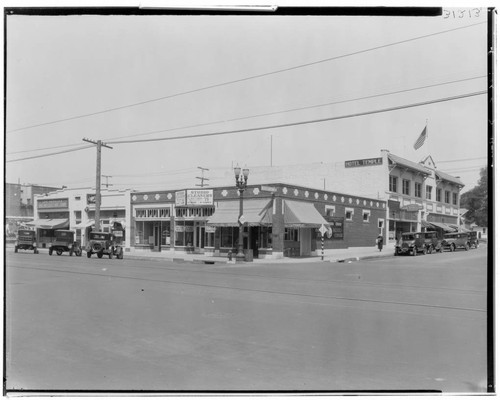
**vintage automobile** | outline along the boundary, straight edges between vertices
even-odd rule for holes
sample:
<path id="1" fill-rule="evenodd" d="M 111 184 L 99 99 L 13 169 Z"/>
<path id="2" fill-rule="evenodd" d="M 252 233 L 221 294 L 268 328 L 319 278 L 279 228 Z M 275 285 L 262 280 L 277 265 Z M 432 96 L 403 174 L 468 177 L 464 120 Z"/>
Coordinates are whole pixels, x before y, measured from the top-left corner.
<path id="1" fill-rule="evenodd" d="M 454 251 L 458 248 L 462 248 L 468 251 L 470 247 L 469 238 L 469 233 L 465 232 L 456 232 L 454 233 L 449 233 L 445 234 L 443 240 L 442 244 L 444 248 L 450 251 Z"/>
<path id="2" fill-rule="evenodd" d="M 90 258 L 93 253 L 97 254 L 97 258 L 102 258 L 104 254 L 108 255 L 111 260 L 113 256 L 119 259 L 123 259 L 123 248 L 120 241 L 111 233 L 105 232 L 90 232 L 89 237 L 89 241 L 86 247 L 87 257 Z"/>
<path id="3" fill-rule="evenodd" d="M 427 251 L 427 246 L 425 242 L 424 232 L 408 232 L 403 234 L 396 244 L 395 249 L 395 255 L 408 254 L 415 256 L 420 252 L 426 255 Z"/>
<path id="4" fill-rule="evenodd" d="M 434 231 L 427 231 L 429 232 L 424 232 L 424 240 L 426 245 L 427 251 L 427 253 L 431 254 L 434 252 L 442 252 L 443 250 L 442 244 L 442 240 L 438 238 L 438 233 Z"/>
<path id="5" fill-rule="evenodd" d="M 16 237 L 14 250 L 16 254 L 19 249 L 26 250 L 33 250 L 35 255 L 39 253 L 39 251 L 37 248 L 36 237 L 36 233 L 34 230 L 24 229 L 19 229 Z"/>
<path id="6" fill-rule="evenodd" d="M 77 257 L 82 255 L 82 251 L 81 247 L 79 243 L 75 241 L 75 232 L 68 230 L 54 230 L 54 241 L 49 244 L 49 255 L 52 255 L 55 250 L 57 255 L 61 255 L 64 252 L 68 252 L 71 257 L 74 253 Z"/>
<path id="7" fill-rule="evenodd" d="M 469 233 L 468 231 L 469 237 L 469 243 L 471 248 L 473 247 L 477 249 L 479 244 L 479 238 L 478 233 L 480 232 L 474 231 L 470 231 Z"/>

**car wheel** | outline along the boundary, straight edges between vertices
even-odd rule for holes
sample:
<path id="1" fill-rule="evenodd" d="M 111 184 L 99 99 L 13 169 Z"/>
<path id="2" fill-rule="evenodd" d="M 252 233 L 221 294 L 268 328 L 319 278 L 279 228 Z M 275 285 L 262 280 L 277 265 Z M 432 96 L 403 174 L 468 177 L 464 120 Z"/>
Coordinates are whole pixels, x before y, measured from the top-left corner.
<path id="1" fill-rule="evenodd" d="M 80 257 L 82 255 L 82 251 L 80 248 L 75 251 L 75 255 Z"/>
<path id="2" fill-rule="evenodd" d="M 441 246 L 438 251 L 440 252 L 438 253 L 442 253 L 443 251 L 443 247 Z"/>
<path id="3" fill-rule="evenodd" d="M 56 252 L 58 256 L 62 255 L 63 251 L 61 250 L 56 250 Z"/>
<path id="4" fill-rule="evenodd" d="M 111 250 L 109 254 L 109 259 L 112 259 L 113 254 Z"/>
<path id="5" fill-rule="evenodd" d="M 413 255 L 411 256 L 416 256 L 417 254 L 417 250 L 415 246 L 412 250 L 411 254 Z"/>
<path id="6" fill-rule="evenodd" d="M 37 248 L 34 249 L 34 254 L 39 254 L 39 252 Z"/>
<path id="7" fill-rule="evenodd" d="M 17 253 L 18 253 L 18 248 L 16 245 L 15 248 L 14 252 Z"/>
<path id="8" fill-rule="evenodd" d="M 98 258 L 101 259 L 103 257 L 103 253 L 101 252 L 99 253 L 97 253 Z"/>
<path id="9" fill-rule="evenodd" d="M 49 250 L 49 255 L 51 256 L 53 252 L 53 250 L 51 247 Z"/>
<path id="10" fill-rule="evenodd" d="M 454 252 L 455 250 L 455 244 L 451 244 L 450 249 L 451 252 Z"/>
<path id="11" fill-rule="evenodd" d="M 465 246 L 465 250 L 468 251 L 470 247 L 468 243 L 466 243 Z"/>
<path id="12" fill-rule="evenodd" d="M 73 254 L 73 250 L 70 250 L 69 255 L 70 256 L 74 255 Z"/>
<path id="13" fill-rule="evenodd" d="M 87 258 L 91 258 L 92 252 L 91 251 L 87 251 Z"/>
<path id="14" fill-rule="evenodd" d="M 123 249 L 120 249 L 120 250 L 117 256 L 118 259 L 123 259 Z"/>
<path id="15" fill-rule="evenodd" d="M 427 249 L 424 245 L 423 251 L 422 249 L 422 254 L 425 255 L 427 254 Z"/>

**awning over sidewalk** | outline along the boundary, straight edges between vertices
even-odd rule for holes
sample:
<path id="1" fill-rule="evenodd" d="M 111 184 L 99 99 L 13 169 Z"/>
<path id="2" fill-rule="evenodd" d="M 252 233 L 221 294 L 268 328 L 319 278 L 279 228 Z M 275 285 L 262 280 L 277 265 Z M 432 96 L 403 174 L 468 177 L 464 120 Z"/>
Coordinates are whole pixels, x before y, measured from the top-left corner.
<path id="1" fill-rule="evenodd" d="M 432 222 L 430 222 L 430 224 L 445 231 L 446 232 L 454 232 L 457 230 L 444 223 Z"/>
<path id="2" fill-rule="evenodd" d="M 271 201 L 270 199 L 243 199 L 243 211 L 244 223 L 250 226 L 267 225 L 272 224 L 272 215 L 270 211 Z M 213 215 L 208 219 L 207 224 L 214 226 L 238 226 L 239 210 L 239 200 L 230 200 L 228 201 L 220 201 Z"/>
<path id="3" fill-rule="evenodd" d="M 39 219 L 29 222 L 27 222 L 26 225 L 31 226 L 42 229 L 56 229 L 69 228 L 69 220 L 67 219 Z"/>
<path id="4" fill-rule="evenodd" d="M 318 228 L 322 225 L 330 226 L 329 224 L 316 209 L 312 203 L 300 202 L 289 200 L 285 200 L 284 209 L 284 222 L 286 227 L 305 227 Z"/>
<path id="5" fill-rule="evenodd" d="M 434 225 L 433 225 L 430 223 L 424 220 L 421 221 L 422 227 L 427 228 L 435 228 Z"/>
<path id="6" fill-rule="evenodd" d="M 75 229 L 84 229 L 95 224 L 95 221 L 92 219 L 89 220 L 85 222 L 82 222 L 74 226 Z"/>

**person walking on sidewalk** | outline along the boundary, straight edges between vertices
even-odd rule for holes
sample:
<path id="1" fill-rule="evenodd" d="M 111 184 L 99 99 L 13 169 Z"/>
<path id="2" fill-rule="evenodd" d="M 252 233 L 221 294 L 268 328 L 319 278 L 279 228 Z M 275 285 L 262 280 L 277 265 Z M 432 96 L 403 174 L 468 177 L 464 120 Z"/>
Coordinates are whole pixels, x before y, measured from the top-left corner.
<path id="1" fill-rule="evenodd" d="M 376 243 L 379 250 L 380 253 L 383 247 L 383 236 L 381 235 L 379 235 L 376 240 Z"/>

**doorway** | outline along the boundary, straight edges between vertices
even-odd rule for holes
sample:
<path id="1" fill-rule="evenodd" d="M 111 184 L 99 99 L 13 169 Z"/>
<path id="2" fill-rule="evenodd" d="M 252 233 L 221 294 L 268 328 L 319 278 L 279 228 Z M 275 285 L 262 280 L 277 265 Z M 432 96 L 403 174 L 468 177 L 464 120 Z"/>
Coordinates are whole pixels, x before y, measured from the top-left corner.
<path id="1" fill-rule="evenodd" d="M 153 251 L 161 252 L 161 237 L 162 239 L 161 225 L 157 223 L 156 222 L 153 228 L 153 238 L 154 236 L 153 245 Z"/>

